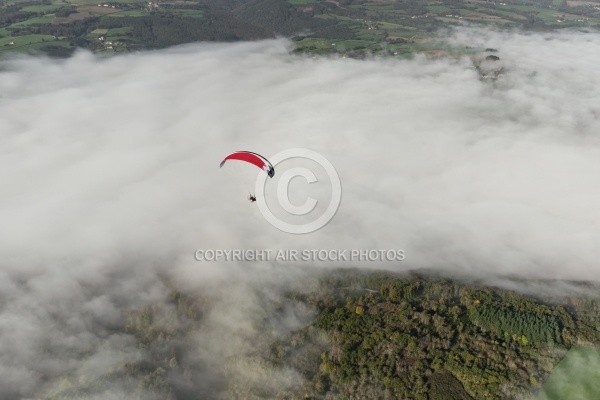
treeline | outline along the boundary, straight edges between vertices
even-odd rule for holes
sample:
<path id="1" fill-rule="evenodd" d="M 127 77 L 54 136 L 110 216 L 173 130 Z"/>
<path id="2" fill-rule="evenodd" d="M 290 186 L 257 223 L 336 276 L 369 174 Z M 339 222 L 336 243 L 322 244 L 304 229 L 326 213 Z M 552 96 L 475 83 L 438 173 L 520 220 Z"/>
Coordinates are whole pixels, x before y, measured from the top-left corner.
<path id="1" fill-rule="evenodd" d="M 0 26 L 6 26 L 15 23 L 21 22 L 37 16 L 37 13 L 32 12 L 20 11 L 22 6 L 13 5 L 2 9 L 2 12 L 0 12 Z"/>
<path id="2" fill-rule="evenodd" d="M 16 35 L 18 31 L 21 34 L 42 34 L 66 37 L 72 40 L 78 38 L 84 38 L 87 33 L 95 28 L 99 19 L 97 16 L 83 20 L 76 20 L 66 24 L 32 24 L 24 26 L 14 33 Z"/>
<path id="3" fill-rule="evenodd" d="M 283 17 L 274 9 L 265 14 L 275 14 L 275 18 L 258 23 L 254 23 L 252 18 L 246 20 L 245 15 L 253 12 L 241 10 L 237 16 L 230 10 L 241 6 L 234 1 L 228 2 L 209 1 L 198 4 L 184 5 L 184 8 L 202 9 L 202 17 L 188 17 L 165 10 L 155 11 L 148 16 L 115 18 L 110 16 L 86 18 L 85 20 L 77 20 L 62 24 L 30 24 L 9 28 L 12 35 L 17 36 L 32 34 L 44 34 L 65 37 L 70 41 L 72 46 L 94 49 L 98 47 L 98 43 L 90 41 L 85 37 L 95 29 L 105 29 L 127 27 L 131 28 L 123 41 L 138 48 L 162 48 L 174 45 L 199 41 L 214 41 L 223 42 L 272 38 L 278 33 L 290 32 L 303 26 L 309 27 L 321 27 L 326 25 L 297 13 L 294 7 L 288 7 L 286 1 L 280 0 L 280 9 L 285 9 L 287 14 Z M 0 23 L 6 26 L 35 17 L 39 13 L 19 11 L 22 5 L 6 7 L 0 15 Z M 75 11 L 71 6 L 57 11 L 57 16 L 66 16 Z M 282 22 L 277 20 L 282 17 Z M 270 3 L 266 6 L 275 5 Z"/>
<path id="4" fill-rule="evenodd" d="M 152 15 L 141 17 L 104 18 L 98 23 L 98 28 L 105 29 L 124 27 L 132 27 L 131 31 L 127 35 L 130 41 L 141 45 L 147 48 L 160 48 L 178 44 L 199 41 L 226 41 L 253 40 L 272 37 L 270 32 L 250 24 L 236 20 L 224 12 L 212 10 L 204 10 L 203 17 L 199 18 L 180 16 L 175 14 L 158 12 Z"/>

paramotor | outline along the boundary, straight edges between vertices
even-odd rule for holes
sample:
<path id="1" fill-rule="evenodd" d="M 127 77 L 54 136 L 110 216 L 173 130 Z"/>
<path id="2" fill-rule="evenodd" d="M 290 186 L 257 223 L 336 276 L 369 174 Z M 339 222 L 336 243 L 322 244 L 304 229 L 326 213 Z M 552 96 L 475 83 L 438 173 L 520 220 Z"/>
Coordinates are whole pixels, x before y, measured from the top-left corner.
<path id="1" fill-rule="evenodd" d="M 229 160 L 235 160 L 244 161 L 255 165 L 263 170 L 267 173 L 269 177 L 273 177 L 275 172 L 272 164 L 265 158 L 259 154 L 247 151 L 237 151 L 226 156 L 220 164 L 220 168 Z"/>

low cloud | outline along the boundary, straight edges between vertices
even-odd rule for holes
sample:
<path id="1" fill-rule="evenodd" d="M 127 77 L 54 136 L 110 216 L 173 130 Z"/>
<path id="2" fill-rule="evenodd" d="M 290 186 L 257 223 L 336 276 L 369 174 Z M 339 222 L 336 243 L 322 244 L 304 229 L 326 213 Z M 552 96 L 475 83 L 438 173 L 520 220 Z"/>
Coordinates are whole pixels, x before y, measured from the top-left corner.
<path id="1" fill-rule="evenodd" d="M 103 59 L 82 51 L 68 60 L 21 58 L 3 62 L 0 77 L 0 215 L 1 303 L 0 320 L 0 397 L 25 398 L 39 394 L 47 380 L 86 365 L 118 365 L 129 355 L 129 338 L 115 336 L 110 328 L 120 325 L 123 311 L 165 298 L 170 293 L 164 277 L 183 288 L 222 297 L 206 320 L 209 328 L 198 336 L 200 360 L 217 360 L 229 351 L 247 349 L 257 335 L 252 324 L 268 292 L 277 298 L 280 283 L 292 284 L 299 271 L 318 266 L 360 266 L 398 270 L 433 268 L 462 274 L 584 280 L 599 280 L 600 236 L 599 142 L 600 110 L 599 80 L 600 42 L 597 33 L 529 34 L 462 29 L 446 40 L 453 45 L 496 49 L 503 76 L 495 81 L 482 79 L 469 58 L 394 60 L 311 59 L 289 55 L 290 43 L 284 40 L 229 44 L 199 44 Z M 342 203 L 331 223 L 310 235 L 290 235 L 273 228 L 246 198 L 248 189 L 217 166 L 230 151 L 248 149 L 269 156 L 286 149 L 299 147 L 318 151 L 336 167 L 342 182 Z M 381 263 L 196 262 L 196 249 L 340 249 L 404 249 L 404 261 Z M 294 371 L 281 371 L 282 381 L 293 381 Z M 281 324 L 297 324 L 289 314 Z M 260 300 L 253 290 L 262 285 Z M 295 193 L 314 187 L 304 184 Z"/>

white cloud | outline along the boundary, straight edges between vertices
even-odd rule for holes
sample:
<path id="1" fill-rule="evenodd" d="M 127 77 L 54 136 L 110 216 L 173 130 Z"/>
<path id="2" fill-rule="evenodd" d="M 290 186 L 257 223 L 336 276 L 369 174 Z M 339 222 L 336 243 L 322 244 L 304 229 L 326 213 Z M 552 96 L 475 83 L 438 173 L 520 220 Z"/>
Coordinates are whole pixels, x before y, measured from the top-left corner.
<path id="1" fill-rule="evenodd" d="M 525 34 L 462 30 L 448 40 L 454 44 L 497 48 L 505 76 L 494 83 L 482 82 L 468 59 L 365 60 L 302 59 L 288 54 L 289 43 L 282 40 L 221 45 L 200 44 L 106 59 L 81 52 L 69 60 L 53 61 L 27 58 L 4 62 L 0 80 L 0 231 L 3 311 L 0 315 L 0 342 L 5 348 L 0 363 L 7 372 L 0 381 L 5 394 L 26 396 L 40 382 L 46 367 L 36 361 L 36 351 L 44 340 L 57 345 L 82 347 L 98 340 L 89 329 L 114 324 L 120 309 L 162 297 L 167 289 L 154 277 L 165 270 L 188 287 L 218 286 L 238 273 L 268 271 L 271 264 L 199 263 L 192 258 L 196 249 L 404 248 L 407 257 L 402 263 L 372 263 L 368 266 L 395 269 L 430 267 L 484 274 L 507 274 L 548 278 L 599 279 L 600 237 L 599 141 L 600 115 L 599 37 L 594 33 Z M 268 156 L 290 147 L 306 147 L 321 153 L 334 164 L 342 180 L 343 200 L 337 215 L 325 228 L 306 236 L 289 235 L 272 228 L 245 198 L 248 190 L 217 167 L 224 154 L 246 148 Z M 227 327 L 232 320 L 220 313 L 216 327 Z M 73 360 L 65 359 L 60 368 L 68 369 Z M 223 310 L 235 310 L 236 305 L 223 304 Z"/>

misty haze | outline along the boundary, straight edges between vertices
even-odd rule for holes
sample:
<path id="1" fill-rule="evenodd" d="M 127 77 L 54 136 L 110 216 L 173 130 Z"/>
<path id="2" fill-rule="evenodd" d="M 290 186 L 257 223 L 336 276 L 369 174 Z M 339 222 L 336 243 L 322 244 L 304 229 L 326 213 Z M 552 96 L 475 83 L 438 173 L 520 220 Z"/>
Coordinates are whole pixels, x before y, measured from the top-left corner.
<path id="1" fill-rule="evenodd" d="M 409 58 L 294 55 L 294 42 L 283 38 L 230 43 L 195 43 L 106 57 L 81 49 L 66 59 L 21 55 L 0 60 L 0 274 L 0 399 L 587 399 L 599 397 L 600 339 L 600 73 L 600 37 L 596 31 L 539 33 L 464 27 L 437 38 L 450 48 L 473 49 L 473 55 L 433 57 L 421 53 Z M 294 177 L 287 187 L 290 205 L 300 207 L 308 198 L 317 200 L 313 212 L 323 214 L 336 190 L 324 167 L 302 160 L 276 163 L 272 179 L 262 169 L 233 160 L 218 168 L 224 157 L 238 150 L 257 152 L 268 160 L 289 149 L 309 149 L 333 165 L 341 184 L 340 202 L 327 224 L 306 234 L 289 233 L 272 225 L 263 214 L 261 201 L 273 205 L 293 168 L 312 168 L 319 182 Z M 283 205 L 272 214 L 294 225 L 308 220 L 291 218 Z M 263 173 L 264 193 L 256 192 L 256 181 Z M 238 257 L 216 256 L 216 251 L 237 251 Z"/>

